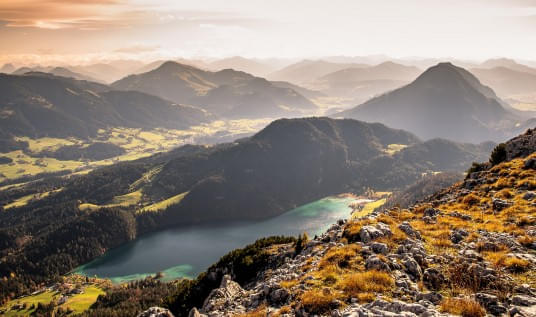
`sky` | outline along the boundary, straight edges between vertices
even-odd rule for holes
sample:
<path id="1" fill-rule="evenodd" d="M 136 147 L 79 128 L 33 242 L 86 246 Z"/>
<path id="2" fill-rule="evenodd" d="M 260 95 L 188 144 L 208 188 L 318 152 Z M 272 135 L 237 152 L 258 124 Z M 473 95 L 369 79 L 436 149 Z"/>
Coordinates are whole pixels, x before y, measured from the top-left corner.
<path id="1" fill-rule="evenodd" d="M 264 58 L 270 57 L 305 58 L 325 56 L 362 56 L 382 54 L 394 57 L 446 57 L 477 60 L 495 57 L 506 57 L 524 60 L 536 60 L 536 0 L 323 0 L 79 0 L 0 0 L 0 62 L 31 63 L 87 63 L 99 60 L 124 59 L 150 59 L 241 56 Z"/>

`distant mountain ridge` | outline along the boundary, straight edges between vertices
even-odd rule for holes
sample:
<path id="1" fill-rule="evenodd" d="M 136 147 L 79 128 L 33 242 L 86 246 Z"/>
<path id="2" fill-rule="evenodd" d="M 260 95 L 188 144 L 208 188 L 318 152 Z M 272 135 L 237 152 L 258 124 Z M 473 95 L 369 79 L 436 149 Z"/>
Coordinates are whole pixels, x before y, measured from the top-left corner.
<path id="1" fill-rule="evenodd" d="M 340 70 L 348 68 L 362 68 L 370 66 L 366 64 L 348 63 L 337 63 L 320 60 L 302 60 L 302 61 L 292 64 L 272 73 L 267 76 L 268 79 L 278 81 L 287 81 L 296 84 L 304 84 L 312 81 L 315 79 Z"/>
<path id="2" fill-rule="evenodd" d="M 344 117 L 383 123 L 391 127 L 405 129 L 412 132 L 425 139 L 440 137 L 463 142 L 480 142 L 490 140 L 502 140 L 506 139 L 515 125 L 524 120 L 506 109 L 508 106 L 489 87 L 482 85 L 476 77 L 462 68 L 457 67 L 449 63 L 441 63 L 430 68 L 423 73 L 414 81 L 408 85 L 378 97 L 372 99 L 359 106 L 335 115 Z"/>
<path id="3" fill-rule="evenodd" d="M 317 89 L 327 95 L 347 98 L 351 98 L 353 102 L 363 102 L 377 95 L 400 87 L 415 79 L 421 72 L 419 68 L 412 66 L 407 66 L 391 62 L 384 62 L 377 65 L 365 67 L 358 67 L 346 68 L 323 76 L 316 79 L 310 83 L 309 87 Z"/>
<path id="4" fill-rule="evenodd" d="M 133 92 L 113 91 L 107 86 L 96 83 L 55 76 L 47 73 L 28 73 L 24 75 L 0 75 L 0 134 L 4 138 L 15 136 L 41 137 L 48 136 L 63 138 L 70 137 L 88 138 L 96 135 L 98 129 L 116 126 L 143 128 L 165 127 L 170 128 L 184 128 L 207 121 L 209 117 L 207 113 L 197 108 L 175 104 L 157 97 L 139 92 Z"/>
<path id="5" fill-rule="evenodd" d="M 179 103 L 195 105 L 217 115 L 234 118 L 269 117 L 287 115 L 296 116 L 306 111 L 315 111 L 316 105 L 306 98 L 291 88 L 283 88 L 270 82 L 263 78 L 256 77 L 246 73 L 229 69 L 216 72 L 205 71 L 191 66 L 168 61 L 156 69 L 142 74 L 128 76 L 112 84 L 113 89 L 124 90 L 136 90 L 151 94 Z"/>
<path id="6" fill-rule="evenodd" d="M 43 67 L 37 66 L 39 67 L 22 67 L 15 70 L 10 74 L 17 75 L 23 75 L 27 73 L 38 73 L 40 72 L 45 73 L 49 73 L 58 76 L 71 78 L 79 80 L 83 80 L 102 83 L 101 81 L 90 76 L 80 73 L 76 72 L 64 67 Z"/>
<path id="7" fill-rule="evenodd" d="M 208 67 L 217 71 L 225 69 L 233 69 L 239 71 L 243 71 L 251 74 L 257 76 L 263 77 L 270 73 L 274 72 L 276 69 L 270 65 L 255 60 L 242 57 L 238 56 L 231 57 L 217 60 L 208 64 Z"/>

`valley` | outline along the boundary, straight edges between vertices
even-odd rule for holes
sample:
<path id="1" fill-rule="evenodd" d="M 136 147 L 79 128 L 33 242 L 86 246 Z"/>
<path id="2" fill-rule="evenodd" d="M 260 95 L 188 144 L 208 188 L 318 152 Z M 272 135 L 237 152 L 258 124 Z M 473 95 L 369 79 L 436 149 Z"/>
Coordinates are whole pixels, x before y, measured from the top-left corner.
<path id="1" fill-rule="evenodd" d="M 250 135 L 262 128 L 270 122 L 270 118 L 249 120 L 241 119 L 225 121 L 217 120 L 209 123 L 191 127 L 186 130 L 173 130 L 161 128 L 151 130 L 147 130 L 119 127 L 99 130 L 96 137 L 88 140 L 73 138 L 64 139 L 47 137 L 34 139 L 27 137 L 16 138 L 17 141 L 28 143 L 28 148 L 24 150 L 18 150 L 0 154 L 1 157 L 9 158 L 12 162 L 6 163 L 0 163 L 0 183 L 12 185 L 17 183 L 17 179 L 35 178 L 44 173 L 60 173 L 64 175 L 86 173 L 95 168 L 120 162 L 133 160 L 170 150 L 181 145 L 199 143 L 212 144 L 232 140 Z M 114 145 L 120 147 L 125 153 L 105 159 L 99 160 L 88 158 L 77 160 L 70 160 L 58 159 L 45 156 L 41 152 L 53 152 L 64 146 L 78 145 L 84 148 L 96 142 L 100 142 Z"/>

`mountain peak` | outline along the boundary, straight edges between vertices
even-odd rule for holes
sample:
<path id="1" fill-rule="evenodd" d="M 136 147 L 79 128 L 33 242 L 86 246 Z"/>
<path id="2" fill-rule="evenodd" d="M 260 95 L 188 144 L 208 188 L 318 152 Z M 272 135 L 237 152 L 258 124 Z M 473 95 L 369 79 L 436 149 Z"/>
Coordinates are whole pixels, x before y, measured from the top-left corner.
<path id="1" fill-rule="evenodd" d="M 173 61 L 166 61 L 161 65 L 157 68 L 152 71 L 157 72 L 173 72 L 180 71 L 198 69 L 194 67 L 189 65 L 183 64 Z"/>
<path id="2" fill-rule="evenodd" d="M 356 108 L 340 113 L 345 117 L 374 122 L 380 122 L 392 127 L 406 129 L 425 139 L 429 139 L 437 137 L 466 142 L 478 142 L 503 139 L 506 132 L 502 129 L 497 128 L 500 122 L 509 125 L 515 124 L 516 118 L 504 108 L 503 103 L 489 87 L 482 85 L 476 77 L 466 70 L 456 66 L 449 62 L 443 62 L 429 68 L 410 84 L 386 94 L 372 99 Z"/>

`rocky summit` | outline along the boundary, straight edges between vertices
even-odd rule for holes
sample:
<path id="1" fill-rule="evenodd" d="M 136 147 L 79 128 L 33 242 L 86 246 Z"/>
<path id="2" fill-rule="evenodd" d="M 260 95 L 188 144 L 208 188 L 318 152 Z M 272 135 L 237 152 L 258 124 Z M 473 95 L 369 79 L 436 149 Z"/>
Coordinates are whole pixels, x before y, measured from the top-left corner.
<path id="1" fill-rule="evenodd" d="M 536 140 L 536 131 L 530 131 L 500 147 L 512 153 L 515 147 L 526 147 L 515 155 L 503 155 L 503 161 L 479 165 L 473 168 L 464 181 L 440 192 L 406 209 L 377 210 L 363 217 L 339 221 L 323 234 L 303 243 L 303 248 L 290 244 L 282 245 L 272 256 L 285 259 L 276 267 L 259 272 L 253 282 L 240 286 L 230 274 L 223 277 L 219 288 L 214 289 L 201 306 L 190 310 L 190 317 L 245 316 L 438 316 L 536 316 L 536 202 L 535 148 L 525 146 Z"/>

